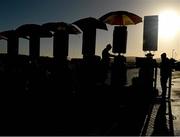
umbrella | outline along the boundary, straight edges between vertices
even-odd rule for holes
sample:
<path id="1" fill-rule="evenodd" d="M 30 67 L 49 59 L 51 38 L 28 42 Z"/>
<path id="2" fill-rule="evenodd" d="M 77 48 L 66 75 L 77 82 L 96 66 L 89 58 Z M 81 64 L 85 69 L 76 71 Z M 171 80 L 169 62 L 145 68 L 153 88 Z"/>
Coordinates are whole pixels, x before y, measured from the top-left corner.
<path id="1" fill-rule="evenodd" d="M 142 22 L 142 18 L 139 16 L 133 13 L 126 11 L 113 11 L 106 14 L 99 18 L 99 20 L 103 21 L 105 23 L 112 25 L 119 25 L 114 28 L 113 37 L 113 52 L 116 53 L 126 53 L 127 34 L 127 29 L 126 25 L 134 25 L 138 23 Z"/>
<path id="2" fill-rule="evenodd" d="M 8 40 L 10 37 L 15 36 L 13 35 L 19 36 L 19 34 L 14 30 L 10 30 L 6 31 L 0 32 L 0 39 Z M 28 37 L 26 36 L 22 36 L 23 38 L 28 39 Z"/>
<path id="3" fill-rule="evenodd" d="M 29 53 L 31 57 L 35 58 L 39 57 L 40 53 L 40 37 L 52 37 L 52 33 L 40 25 L 36 24 L 25 24 L 23 25 L 22 25 L 16 29 L 17 34 L 18 32 L 19 37 L 29 36 L 29 44 L 30 49 L 29 52 L 31 53 Z"/>
<path id="4" fill-rule="evenodd" d="M 0 39 L 8 40 L 6 39 L 9 39 L 1 34 L 0 35 Z"/>
<path id="5" fill-rule="evenodd" d="M 48 22 L 50 23 L 46 23 L 41 26 L 49 30 L 50 31 L 54 31 L 53 48 L 53 54 L 54 58 L 58 60 L 65 59 L 67 58 L 68 54 L 69 35 L 70 34 L 78 34 L 82 32 L 76 27 L 74 25 L 63 22 Z"/>
<path id="6" fill-rule="evenodd" d="M 18 55 L 18 43 L 19 45 L 18 37 L 16 31 L 12 30 L 10 30 L 6 31 L 0 32 L 0 39 L 4 39 L 7 40 L 7 51 L 8 55 L 13 55 L 11 56 L 15 55 Z"/>
<path id="7" fill-rule="evenodd" d="M 13 32 L 14 34 L 14 30 L 10 30 L 6 31 L 0 32 L 0 39 L 8 40 L 9 37 L 12 36 Z"/>
<path id="8" fill-rule="evenodd" d="M 134 25 L 139 23 L 142 22 L 142 18 L 139 16 L 133 13 L 126 11 L 112 11 L 114 12 L 110 12 L 106 14 L 99 18 L 99 20 L 100 20 L 108 24 L 113 25 Z"/>
<path id="9" fill-rule="evenodd" d="M 96 33 L 96 29 L 100 29 L 107 30 L 107 28 L 106 24 L 98 19 L 91 17 L 87 17 L 89 18 L 84 18 L 77 21 L 72 24 L 74 24 L 78 26 L 83 32 L 83 39 L 82 50 L 82 54 L 85 56 L 83 57 L 88 56 L 93 56 L 95 53 L 95 49 Z"/>
<path id="10" fill-rule="evenodd" d="M 51 37 L 52 35 L 52 33 L 46 29 L 44 28 L 40 25 L 36 24 L 25 24 L 23 25 L 22 25 L 16 29 L 16 30 L 21 38 L 21 36 L 33 36 L 35 35 L 41 37 Z"/>
<path id="11" fill-rule="evenodd" d="M 91 28 L 95 28 L 107 30 L 107 28 L 106 24 L 98 19 L 91 17 L 86 17 L 88 18 L 84 18 L 77 21 L 72 24 L 74 24 L 78 26 L 81 30 L 83 30 Z"/>
<path id="12" fill-rule="evenodd" d="M 76 27 L 72 24 L 70 24 L 63 22 L 48 22 L 50 23 L 46 23 L 42 25 L 43 27 L 51 31 L 55 31 L 53 32 L 58 31 L 65 31 L 69 33 L 70 34 L 78 34 L 82 32 Z"/>

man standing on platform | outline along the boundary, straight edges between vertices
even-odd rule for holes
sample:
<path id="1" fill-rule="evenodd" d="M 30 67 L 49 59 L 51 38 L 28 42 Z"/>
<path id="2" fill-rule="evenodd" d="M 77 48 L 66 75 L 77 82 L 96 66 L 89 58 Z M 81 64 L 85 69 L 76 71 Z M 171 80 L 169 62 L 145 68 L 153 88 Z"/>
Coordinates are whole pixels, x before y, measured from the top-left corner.
<path id="1" fill-rule="evenodd" d="M 165 99 L 167 94 L 167 82 L 171 75 L 171 63 L 169 59 L 166 54 L 167 53 L 162 53 L 161 56 L 160 71 L 160 79 L 162 91 L 162 98 Z"/>

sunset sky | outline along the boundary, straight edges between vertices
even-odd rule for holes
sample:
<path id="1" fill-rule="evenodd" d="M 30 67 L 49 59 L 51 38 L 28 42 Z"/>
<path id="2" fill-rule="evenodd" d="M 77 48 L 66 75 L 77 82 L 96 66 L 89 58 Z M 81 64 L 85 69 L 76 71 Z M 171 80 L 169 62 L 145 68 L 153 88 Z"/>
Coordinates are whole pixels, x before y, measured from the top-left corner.
<path id="1" fill-rule="evenodd" d="M 0 31 L 4 31 L 8 30 L 15 29 L 21 25 L 28 23 L 32 23 L 41 24 L 49 22 L 57 22 L 55 21 L 71 23 L 78 20 L 82 18 L 91 17 L 98 18 L 107 13 L 111 11 L 125 10 L 136 14 L 144 18 L 144 16 L 159 15 L 159 34 L 158 51 L 155 52 L 155 57 L 159 57 L 162 52 L 167 52 L 169 57 L 174 57 L 179 60 L 180 56 L 180 1 L 178 0 L 1 0 L 0 9 Z M 143 35 L 143 22 L 135 25 L 128 26 L 127 52 L 124 56 L 144 56 L 144 52 L 142 51 Z M 113 26 L 108 25 L 108 31 L 102 30 L 97 30 L 96 41 L 96 55 L 101 55 L 101 51 L 108 43 L 112 43 L 112 38 Z M 69 52 L 69 58 L 78 57 L 82 57 L 81 53 L 82 41 L 82 34 L 77 35 L 70 35 Z M 41 39 L 41 56 L 52 56 L 52 39 Z M 20 54 L 28 54 L 28 41 L 20 38 Z M 6 41 L 2 40 L 0 42 L 0 51 L 5 53 L 6 49 Z"/>

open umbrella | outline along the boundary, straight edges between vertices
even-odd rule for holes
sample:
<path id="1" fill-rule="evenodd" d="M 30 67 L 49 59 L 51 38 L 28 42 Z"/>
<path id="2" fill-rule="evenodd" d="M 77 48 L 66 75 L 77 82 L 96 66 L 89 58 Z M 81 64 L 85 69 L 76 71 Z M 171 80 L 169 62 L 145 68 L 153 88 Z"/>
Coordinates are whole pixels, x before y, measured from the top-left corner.
<path id="1" fill-rule="evenodd" d="M 113 25 L 134 25 L 139 23 L 142 22 L 142 18 L 139 16 L 133 13 L 126 11 L 112 11 L 114 12 L 110 12 L 106 14 L 99 18 L 102 21 L 108 24 Z"/>
<path id="2" fill-rule="evenodd" d="M 51 37 L 52 35 L 53 34 L 46 29 L 40 25 L 36 24 L 26 24 L 22 25 L 15 30 L 18 32 L 19 36 L 33 36 L 35 35 L 41 37 Z"/>
<path id="3" fill-rule="evenodd" d="M 86 17 L 88 18 L 84 18 L 74 22 L 73 24 L 77 25 L 80 29 L 84 31 L 85 30 L 89 28 L 95 28 L 107 30 L 107 28 L 106 24 L 101 21 L 98 19 L 91 17 Z"/>
<path id="4" fill-rule="evenodd" d="M 18 36 L 16 32 L 16 31 L 13 30 L 10 30 L 6 31 L 0 32 L 0 39 L 8 40 L 7 41 L 7 53 L 9 56 L 13 56 L 18 55 L 18 44 L 19 46 Z"/>
<path id="5" fill-rule="evenodd" d="M 8 40 L 8 37 L 3 35 L 0 33 L 0 39 Z"/>
<path id="6" fill-rule="evenodd" d="M 9 40 L 7 39 L 15 35 L 15 31 L 13 30 L 10 30 L 6 31 L 0 32 L 0 39 Z"/>
<path id="7" fill-rule="evenodd" d="M 107 30 L 107 28 L 106 24 L 98 19 L 91 17 L 87 17 L 89 18 L 84 18 L 74 22 L 73 24 L 77 25 L 83 32 L 83 39 L 82 50 L 82 54 L 85 56 L 93 56 L 95 54 L 95 50 L 96 34 L 96 29 L 100 29 Z"/>
<path id="8" fill-rule="evenodd" d="M 46 23 L 42 25 L 43 27 L 51 31 L 55 31 L 53 32 L 60 31 L 65 31 L 69 33 L 70 34 L 78 34 L 82 32 L 76 27 L 74 25 L 63 22 L 48 22 L 50 23 Z"/>
<path id="9" fill-rule="evenodd" d="M 53 43 L 53 55 L 55 59 L 59 61 L 59 60 L 63 60 L 65 59 L 66 61 L 68 54 L 69 37 L 69 34 L 78 34 L 82 32 L 74 25 L 63 22 L 48 22 L 50 23 L 46 23 L 41 26 L 43 27 L 49 30 L 49 31 L 53 31 L 54 32 Z"/>
<path id="10" fill-rule="evenodd" d="M 18 32 L 19 37 L 27 37 L 27 36 L 29 37 L 30 53 L 29 53 L 31 57 L 35 58 L 39 57 L 40 53 L 40 37 L 52 37 L 52 33 L 46 29 L 41 26 L 42 25 L 34 24 L 26 24 L 22 25 L 16 29 L 17 34 Z"/>
<path id="11" fill-rule="evenodd" d="M 127 29 L 126 25 L 134 25 L 139 23 L 142 22 L 142 18 L 139 16 L 133 13 L 126 11 L 113 11 L 106 14 L 99 18 L 99 20 L 103 21 L 105 23 L 112 25 L 119 25 L 114 27 L 113 36 L 113 50 L 111 50 L 115 53 L 126 53 L 127 36 Z"/>

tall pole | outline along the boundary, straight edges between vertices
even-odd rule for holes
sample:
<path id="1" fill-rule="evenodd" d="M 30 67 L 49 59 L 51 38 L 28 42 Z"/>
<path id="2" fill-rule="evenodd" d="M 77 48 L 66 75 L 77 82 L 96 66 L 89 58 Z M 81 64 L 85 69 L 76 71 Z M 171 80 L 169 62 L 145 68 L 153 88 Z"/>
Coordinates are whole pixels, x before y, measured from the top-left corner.
<path id="1" fill-rule="evenodd" d="M 172 58 L 174 58 L 174 53 L 175 49 L 172 49 Z"/>

